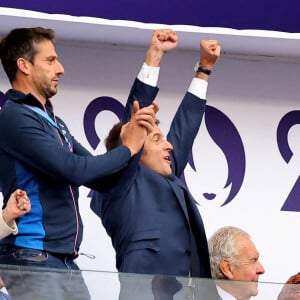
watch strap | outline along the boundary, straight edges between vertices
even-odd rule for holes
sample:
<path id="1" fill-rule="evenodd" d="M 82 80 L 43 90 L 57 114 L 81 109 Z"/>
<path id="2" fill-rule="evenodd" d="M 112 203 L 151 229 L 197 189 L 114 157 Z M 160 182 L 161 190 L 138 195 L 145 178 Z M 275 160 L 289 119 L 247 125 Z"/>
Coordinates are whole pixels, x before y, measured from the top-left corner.
<path id="1" fill-rule="evenodd" d="M 197 73 L 201 72 L 207 75 L 210 75 L 212 71 L 203 67 L 199 61 L 195 66 L 194 71 Z"/>

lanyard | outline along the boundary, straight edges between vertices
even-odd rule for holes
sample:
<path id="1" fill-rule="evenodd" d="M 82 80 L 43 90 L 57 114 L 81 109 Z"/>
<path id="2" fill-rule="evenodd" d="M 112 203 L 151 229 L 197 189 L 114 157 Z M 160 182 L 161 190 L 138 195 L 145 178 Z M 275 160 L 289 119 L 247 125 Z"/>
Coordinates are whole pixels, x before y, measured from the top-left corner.
<path id="1" fill-rule="evenodd" d="M 48 121 L 51 125 L 57 129 L 64 138 L 64 139 L 67 143 L 70 151 L 73 152 L 71 144 L 68 139 L 65 132 L 62 132 L 59 126 L 58 125 L 45 111 L 38 107 L 25 104 L 24 105 L 40 115 Z"/>
<path id="2" fill-rule="evenodd" d="M 43 117 L 48 121 L 49 121 L 49 123 L 60 131 L 60 129 L 56 122 L 51 118 L 50 117 L 45 111 L 38 107 L 25 104 L 23 104 L 27 107 L 39 114 Z"/>

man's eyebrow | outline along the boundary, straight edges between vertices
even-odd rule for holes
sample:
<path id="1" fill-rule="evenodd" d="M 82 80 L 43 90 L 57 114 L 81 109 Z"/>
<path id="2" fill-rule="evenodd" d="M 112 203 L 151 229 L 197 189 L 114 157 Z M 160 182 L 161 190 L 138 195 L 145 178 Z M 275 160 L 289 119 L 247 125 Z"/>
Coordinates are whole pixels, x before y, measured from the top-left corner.
<path id="1" fill-rule="evenodd" d="M 44 57 L 45 60 L 58 59 L 58 56 L 56 55 L 51 55 Z"/>
<path id="2" fill-rule="evenodd" d="M 152 136 L 153 140 L 154 138 L 158 138 L 163 139 L 164 137 L 164 135 L 160 132 L 154 132 Z"/>

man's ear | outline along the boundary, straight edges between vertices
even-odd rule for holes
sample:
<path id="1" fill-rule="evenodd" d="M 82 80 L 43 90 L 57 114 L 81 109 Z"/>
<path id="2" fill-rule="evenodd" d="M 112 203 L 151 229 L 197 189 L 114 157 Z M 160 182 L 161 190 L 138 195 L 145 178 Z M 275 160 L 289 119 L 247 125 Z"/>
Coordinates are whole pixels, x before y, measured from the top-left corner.
<path id="1" fill-rule="evenodd" d="M 229 261 L 228 260 L 222 259 L 219 265 L 220 270 L 227 279 L 232 280 L 233 280 L 233 275 L 231 266 Z"/>
<path id="2" fill-rule="evenodd" d="M 23 58 L 18 58 L 17 63 L 18 69 L 23 73 L 27 75 L 31 74 L 30 73 L 30 67 L 31 63 L 27 60 Z"/>

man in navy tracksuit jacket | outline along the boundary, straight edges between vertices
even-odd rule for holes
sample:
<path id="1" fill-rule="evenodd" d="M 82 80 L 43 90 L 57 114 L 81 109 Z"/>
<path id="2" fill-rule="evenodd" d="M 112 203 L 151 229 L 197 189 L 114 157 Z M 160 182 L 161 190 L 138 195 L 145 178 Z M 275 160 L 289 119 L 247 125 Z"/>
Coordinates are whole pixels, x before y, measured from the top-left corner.
<path id="1" fill-rule="evenodd" d="M 121 145 L 114 150 L 99 156 L 93 156 L 75 140 L 62 120 L 55 115 L 49 98 L 56 94 L 58 82 L 64 70 L 58 59 L 53 42 L 54 34 L 52 29 L 36 28 L 21 28 L 13 30 L 0 42 L 1 61 L 12 87 L 6 94 L 8 99 L 0 113 L 0 183 L 4 197 L 4 207 L 9 196 L 16 188 L 25 190 L 31 202 L 31 211 L 17 220 L 19 234 L 15 236 L 11 235 L 0 241 L 0 264 L 28 266 L 79 270 L 73 259 L 77 257 L 82 238 L 83 227 L 78 206 L 78 186 L 83 185 L 96 189 L 103 177 L 126 167 L 129 161 L 142 147 L 148 130 L 152 129 L 155 124 L 156 103 L 140 111 L 137 102 L 129 125 L 124 132 Z M 9 292 L 14 299 L 90 299 L 89 293 L 80 274 L 72 272 L 68 275 L 58 272 L 26 273 L 26 277 L 20 272 L 6 274 L 2 267 L 0 271 L 4 278 Z"/>
<path id="2" fill-rule="evenodd" d="M 0 112 L 0 183 L 4 197 L 4 205 L 12 192 L 17 188 L 24 189 L 30 198 L 32 207 L 31 211 L 18 220 L 19 235 L 1 239 L 0 256 L 0 263 L 11 264 L 30 264 L 53 267 L 78 269 L 73 259 L 77 257 L 80 244 L 82 240 L 82 223 L 78 208 L 78 188 L 81 184 L 95 189 L 104 176 L 120 170 L 127 165 L 132 155 L 138 152 L 142 145 L 147 131 L 139 125 L 142 118 L 150 115 L 151 119 L 147 118 L 149 126 L 155 122 L 153 105 L 146 110 L 140 110 L 136 109 L 135 113 L 137 117 L 123 138 L 123 144 L 113 151 L 97 156 L 93 156 L 82 146 L 75 139 L 70 133 L 65 123 L 59 118 L 55 116 L 52 105 L 49 99 L 56 94 L 59 77 L 63 74 L 64 70 L 57 57 L 53 42 L 54 33 L 51 29 L 35 28 L 23 28 L 14 30 L 5 38 L 1 42 L 1 61 L 13 88 L 6 93 L 8 100 Z M 9 259 L 5 254 L 14 254 Z"/>

